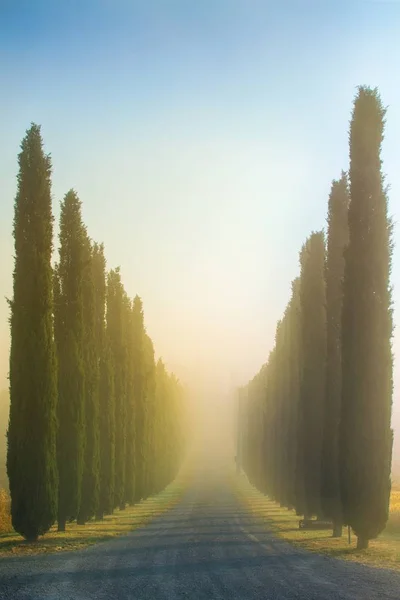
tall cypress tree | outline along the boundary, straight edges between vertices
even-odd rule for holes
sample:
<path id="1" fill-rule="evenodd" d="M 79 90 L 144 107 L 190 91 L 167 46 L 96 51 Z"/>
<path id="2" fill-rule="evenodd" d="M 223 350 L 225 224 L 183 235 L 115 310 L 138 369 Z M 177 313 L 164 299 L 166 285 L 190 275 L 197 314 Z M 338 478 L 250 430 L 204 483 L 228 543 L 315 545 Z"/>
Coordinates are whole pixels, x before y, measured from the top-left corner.
<path id="1" fill-rule="evenodd" d="M 297 423 L 299 407 L 300 383 L 300 278 L 296 278 L 292 283 L 292 294 L 287 311 L 287 350 L 288 354 L 287 363 L 287 371 L 288 407 L 286 429 L 285 428 L 286 438 L 285 443 L 287 447 L 286 460 L 286 488 L 287 486 L 286 499 L 288 508 L 296 508 L 297 503 L 296 496 L 296 475 L 297 453 Z"/>
<path id="2" fill-rule="evenodd" d="M 144 323 L 143 306 L 142 301 L 139 296 L 135 296 L 132 309 L 132 329 L 133 341 L 132 362 L 133 384 L 134 411 L 135 431 L 135 502 L 145 497 L 145 421 L 146 417 L 145 402 L 145 377 L 144 354 Z"/>
<path id="3" fill-rule="evenodd" d="M 156 368 L 156 391 L 155 396 L 158 416 L 155 433 L 155 476 L 154 474 L 156 491 L 162 490 L 167 483 L 167 474 L 169 466 L 168 459 L 169 446 L 168 445 L 168 437 L 171 432 L 167 429 L 168 409 L 169 409 L 168 402 L 168 377 L 165 366 L 161 358 L 157 361 Z"/>
<path id="4" fill-rule="evenodd" d="M 341 329 L 343 294 L 344 251 L 348 241 L 348 211 L 349 197 L 346 173 L 342 172 L 341 180 L 333 181 L 328 206 L 328 219 L 327 252 L 325 273 L 326 285 L 327 338 L 326 390 L 325 399 L 324 432 L 322 463 L 322 484 L 321 497 L 324 514 L 333 520 L 333 537 L 340 537 L 342 533 L 342 514 L 339 477 L 339 429 L 341 410 L 341 395 L 342 391 L 341 380 Z"/>
<path id="5" fill-rule="evenodd" d="M 114 509 L 115 467 L 115 394 L 113 356 L 112 351 L 111 336 L 113 303 L 108 300 L 113 294 L 110 273 L 107 277 L 107 284 L 105 284 L 105 260 L 102 246 L 94 253 L 95 263 L 95 290 L 99 293 L 96 314 L 96 334 L 97 344 L 100 349 L 99 368 L 100 373 L 99 394 L 100 416 L 99 420 L 100 450 L 100 493 L 98 513 L 97 517 L 112 513 Z M 106 303 L 106 326 L 104 322 L 104 311 Z"/>
<path id="6" fill-rule="evenodd" d="M 342 337 L 342 411 L 340 433 L 340 468 L 341 492 L 345 523 L 351 526 L 358 537 L 358 548 L 362 549 L 383 530 L 387 522 L 390 493 L 390 477 L 393 435 L 391 428 L 392 386 L 392 317 L 390 279 L 392 245 L 391 238 L 391 224 L 388 214 L 387 196 L 384 189 L 380 155 L 383 136 L 385 112 L 377 90 L 361 86 L 355 99 L 350 129 L 350 166 L 349 242 L 345 255 Z"/>
<path id="7" fill-rule="evenodd" d="M 55 281 L 55 334 L 58 362 L 58 417 L 59 425 L 57 441 L 58 470 L 59 474 L 58 531 L 65 531 L 66 522 L 77 518 L 80 505 L 84 452 L 84 396 L 85 392 L 83 352 L 84 334 L 83 311 L 83 284 L 85 264 L 85 244 L 86 234 L 81 215 L 81 203 L 75 191 L 69 190 L 61 204 L 59 262 L 56 268 Z"/>
<path id="8" fill-rule="evenodd" d="M 132 303 L 126 295 L 124 301 L 124 318 L 126 333 L 127 370 L 126 373 L 126 458 L 125 489 L 125 502 L 129 504 L 134 504 L 135 500 L 135 469 L 136 465 L 135 448 L 135 417 L 134 413 L 135 407 L 133 372 L 134 339 L 133 324 L 133 312 Z"/>
<path id="9" fill-rule="evenodd" d="M 146 498 L 155 492 L 155 454 L 155 428 L 157 417 L 157 411 L 155 402 L 156 384 L 156 368 L 154 357 L 154 347 L 151 338 L 145 332 L 144 343 L 144 365 L 145 387 L 145 403 L 146 407 L 144 427 L 145 431 L 144 442 L 144 467 L 145 483 L 144 492 Z"/>
<path id="10" fill-rule="evenodd" d="M 55 349 L 53 339 L 52 305 L 53 301 L 51 264 L 53 221 L 51 203 L 51 158 L 44 154 L 40 128 L 33 123 L 22 142 L 19 157 L 18 191 L 15 200 L 14 228 L 15 256 L 13 279 L 13 298 L 10 304 L 11 311 L 10 392 L 10 411 L 8 437 L 7 469 L 10 487 L 12 524 L 15 530 L 29 540 L 35 540 L 49 529 L 56 519 L 57 503 L 56 422 L 57 381 Z"/>
<path id="11" fill-rule="evenodd" d="M 325 242 L 323 232 L 313 232 L 304 245 L 300 258 L 301 264 L 300 294 L 301 312 L 301 348 L 302 374 L 299 405 L 301 434 L 299 438 L 300 450 L 302 454 L 305 492 L 305 516 L 321 515 L 321 462 L 323 431 L 323 412 L 325 392 L 326 362 L 326 322 L 324 266 L 325 262 Z"/>
<path id="12" fill-rule="evenodd" d="M 114 491 L 114 507 L 125 508 L 125 484 L 126 462 L 126 363 L 127 356 L 126 349 L 126 335 L 124 317 L 125 292 L 121 280 L 120 270 L 118 267 L 110 271 L 108 278 L 108 296 L 107 327 L 112 357 L 112 366 L 114 375 L 115 421 L 115 468 Z"/>
<path id="13" fill-rule="evenodd" d="M 95 270 L 97 266 L 94 262 L 95 258 L 94 251 L 90 239 L 86 235 L 84 243 L 83 302 L 83 358 L 85 385 L 85 446 L 81 501 L 77 523 L 82 524 L 95 515 L 98 509 L 99 497 L 99 374 L 99 349 L 96 337 L 96 327 L 97 311 L 95 293 Z"/>

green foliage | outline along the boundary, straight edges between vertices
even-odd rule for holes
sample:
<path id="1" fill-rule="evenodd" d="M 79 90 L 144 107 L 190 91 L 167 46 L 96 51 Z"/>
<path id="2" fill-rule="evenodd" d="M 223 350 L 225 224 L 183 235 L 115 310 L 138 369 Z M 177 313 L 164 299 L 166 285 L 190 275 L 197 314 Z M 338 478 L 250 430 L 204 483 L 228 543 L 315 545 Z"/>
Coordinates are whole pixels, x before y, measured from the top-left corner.
<path id="1" fill-rule="evenodd" d="M 292 295 L 283 317 L 277 324 L 275 345 L 269 356 L 268 361 L 246 387 L 239 390 L 239 399 L 241 407 L 241 417 L 239 421 L 239 438 L 240 450 L 238 458 L 240 466 L 244 468 L 250 479 L 256 487 L 285 506 L 301 509 L 304 493 L 303 468 L 299 472 L 297 447 L 298 433 L 298 411 L 300 388 L 300 278 L 292 283 Z M 297 480 L 302 484 L 303 495 L 299 498 Z M 243 428 L 243 420 L 247 424 Z"/>
<path id="2" fill-rule="evenodd" d="M 81 500 L 78 518 L 78 523 L 83 524 L 90 518 L 94 516 L 98 510 L 99 502 L 99 396 L 100 358 L 100 348 L 97 344 L 96 328 L 99 309 L 96 305 L 97 301 L 96 296 L 95 281 L 97 265 L 94 261 L 99 259 L 94 253 L 94 249 L 87 235 L 84 241 L 84 260 L 83 285 L 82 289 L 83 295 L 83 353 L 85 405 L 85 447 L 82 483 Z M 103 320 L 104 318 L 104 304 L 103 306 Z M 104 303 L 104 294 L 102 299 Z"/>
<path id="3" fill-rule="evenodd" d="M 107 332 L 112 360 L 112 367 L 114 378 L 115 437 L 115 467 L 114 490 L 114 507 L 125 508 L 125 502 L 126 443 L 126 427 L 127 363 L 126 330 L 124 321 L 125 293 L 121 280 L 120 269 L 116 268 L 108 273 L 107 320 Z"/>
<path id="4" fill-rule="evenodd" d="M 127 296 L 124 299 L 124 326 L 126 333 L 127 371 L 126 376 L 126 441 L 125 482 L 125 503 L 132 505 L 135 500 L 135 477 L 136 473 L 135 438 L 136 433 L 135 412 L 134 381 L 134 364 L 133 360 L 135 348 L 134 349 L 135 341 L 133 331 L 133 310 L 132 303 Z"/>
<path id="5" fill-rule="evenodd" d="M 145 332 L 144 341 L 144 361 L 145 401 L 144 446 L 144 490 L 144 497 L 148 497 L 154 493 L 157 486 L 155 481 L 156 469 L 155 461 L 156 459 L 156 430 L 158 413 L 156 403 L 156 368 L 154 356 L 154 347 L 151 339 Z"/>
<path id="6" fill-rule="evenodd" d="M 390 281 L 391 256 L 392 252 L 391 223 L 388 217 L 387 197 L 384 189 L 380 155 L 385 112 L 377 91 L 361 86 L 355 99 L 350 131 L 350 201 L 348 217 L 349 229 L 349 243 L 345 255 L 344 289 L 342 331 L 342 374 L 343 380 L 340 437 L 340 466 L 341 492 L 345 523 L 350 524 L 358 537 L 360 548 L 364 547 L 383 530 L 387 521 L 390 491 L 390 476 L 393 434 L 390 427 L 392 400 L 392 359 L 391 340 L 393 327 Z"/>
<path id="7" fill-rule="evenodd" d="M 11 326 L 10 383 L 11 406 L 8 435 L 7 469 L 12 497 L 12 515 L 14 528 L 28 539 L 33 540 L 48 530 L 57 518 L 59 531 L 64 531 L 68 520 L 83 524 L 95 516 L 100 519 L 118 507 L 122 509 L 163 489 L 176 476 L 184 450 L 183 425 L 183 390 L 177 379 L 162 369 L 162 386 L 158 381 L 153 342 L 145 330 L 142 303 L 137 295 L 132 302 L 124 289 L 119 268 L 110 271 L 106 278 L 106 264 L 103 246 L 91 242 L 82 220 L 80 200 L 74 190 L 69 190 L 61 204 L 58 264 L 52 269 L 51 163 L 43 152 L 39 126 L 33 125 L 22 142 L 14 224 L 15 247 L 14 296 L 11 302 Z"/>
<path id="8" fill-rule="evenodd" d="M 100 494 L 98 516 L 101 517 L 104 515 L 112 514 L 114 507 L 115 456 L 115 401 L 113 365 L 110 341 L 106 330 L 100 361 L 100 388 L 99 392 L 100 414 Z"/>
<path id="9" fill-rule="evenodd" d="M 143 306 L 140 297 L 136 296 L 133 301 L 132 316 L 132 366 L 133 388 L 134 410 L 135 434 L 134 447 L 135 445 L 135 479 L 134 500 L 138 501 L 145 497 L 145 426 L 146 422 L 145 387 L 144 342 L 145 331 L 144 326 Z"/>
<path id="10" fill-rule="evenodd" d="M 59 482 L 58 525 L 60 531 L 64 531 L 66 522 L 77 518 L 81 499 L 81 488 L 84 460 L 84 444 L 85 438 L 84 417 L 85 379 L 84 366 L 84 329 L 83 286 L 88 252 L 85 248 L 87 237 L 81 214 L 81 203 L 76 193 L 70 189 L 61 204 L 59 262 L 55 270 L 54 290 L 55 294 L 55 336 L 58 360 L 58 419 L 59 425 L 57 443 Z"/>
<path id="11" fill-rule="evenodd" d="M 341 330 L 343 295 L 344 251 L 348 241 L 348 216 L 349 194 L 346 174 L 342 173 L 341 180 L 333 181 L 328 204 L 328 217 L 327 254 L 325 271 L 326 289 L 327 333 L 326 391 L 325 398 L 324 433 L 322 464 L 322 479 L 321 498 L 324 515 L 333 519 L 334 525 L 334 535 L 341 535 L 342 511 L 340 493 L 339 466 L 339 429 L 341 410 L 342 376 L 341 357 Z"/>
<path id="12" fill-rule="evenodd" d="M 34 540 L 48 530 L 56 519 L 58 490 L 56 452 L 56 431 L 57 375 L 52 313 L 53 304 L 51 259 L 52 249 L 53 218 L 51 204 L 51 158 L 44 154 L 40 128 L 33 123 L 22 142 L 19 157 L 18 189 L 15 201 L 14 229 L 15 259 L 13 278 L 13 298 L 10 304 L 11 311 L 10 392 L 10 413 L 8 435 L 7 469 L 10 487 L 12 522 L 14 529 L 28 540 Z"/>
<path id="13" fill-rule="evenodd" d="M 94 243 L 92 251 L 92 271 L 94 294 L 93 322 L 95 351 L 98 368 L 98 401 L 99 405 L 98 409 L 99 465 L 99 500 L 96 512 L 97 517 L 101 518 L 106 514 L 112 514 L 114 506 L 114 481 L 115 459 L 115 420 L 114 397 L 114 383 L 110 345 L 106 327 L 106 299 L 107 295 L 106 262 L 103 245 Z"/>
<path id="14" fill-rule="evenodd" d="M 324 403 L 326 384 L 326 305 L 324 271 L 325 261 L 325 243 L 323 231 L 311 234 L 302 249 L 300 256 L 301 273 L 300 278 L 301 330 L 301 352 L 300 417 L 300 431 L 298 451 L 301 456 L 305 490 L 305 516 L 322 515 L 320 498 Z"/>
<path id="15" fill-rule="evenodd" d="M 256 487 L 286 507 L 295 508 L 297 515 L 329 517 L 333 523 L 334 537 L 341 534 L 342 524 L 350 524 L 358 538 L 358 548 L 362 549 L 385 528 L 388 516 L 393 435 L 391 426 L 392 388 L 392 357 L 391 340 L 393 328 L 390 279 L 392 246 L 392 223 L 388 216 L 387 198 L 383 183 L 380 154 L 385 114 L 377 91 L 361 86 L 355 100 L 350 132 L 350 191 L 345 173 L 332 184 L 328 208 L 328 233 L 326 254 L 323 232 L 311 233 L 300 253 L 301 276 L 293 284 L 292 297 L 277 328 L 275 344 L 267 363 L 246 387 L 239 389 L 240 411 L 238 440 L 239 460 L 249 479 Z"/>

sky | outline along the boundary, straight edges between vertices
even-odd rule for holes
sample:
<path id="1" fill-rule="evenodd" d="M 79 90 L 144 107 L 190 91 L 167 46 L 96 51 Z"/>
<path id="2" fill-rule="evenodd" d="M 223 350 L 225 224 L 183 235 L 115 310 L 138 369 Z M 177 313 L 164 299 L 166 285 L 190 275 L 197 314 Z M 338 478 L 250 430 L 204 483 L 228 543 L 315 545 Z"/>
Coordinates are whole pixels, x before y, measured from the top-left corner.
<path id="1" fill-rule="evenodd" d="M 324 227 L 331 181 L 348 168 L 348 127 L 357 85 L 378 86 L 384 103 L 388 108 L 382 163 L 389 187 L 390 212 L 398 222 L 400 211 L 400 87 L 398 73 L 400 58 L 400 2 L 356 1 L 275 2 L 248 0 L 182 0 L 108 1 L 0 0 L 0 68 L 2 75 L 0 102 L 0 382 L 7 383 L 9 333 L 7 298 L 12 294 L 13 241 L 11 236 L 19 144 L 31 121 L 41 124 L 46 151 L 52 155 L 54 211 L 58 220 L 60 199 L 73 186 L 82 200 L 84 219 L 92 238 L 105 244 L 109 268 L 120 265 L 125 286 L 131 297 L 137 293 L 143 298 L 146 324 L 157 353 L 185 381 L 196 382 L 197 395 L 207 404 L 228 396 L 232 386 L 246 383 L 263 365 L 273 344 L 275 328 L 289 298 L 291 281 L 299 274 L 298 251 L 310 232 Z M 400 231 L 396 226 L 393 277 L 396 324 L 400 314 Z M 396 360 L 393 421 L 400 437 L 400 367 Z M 396 358 L 400 352 L 400 334 L 397 330 L 393 344 Z"/>

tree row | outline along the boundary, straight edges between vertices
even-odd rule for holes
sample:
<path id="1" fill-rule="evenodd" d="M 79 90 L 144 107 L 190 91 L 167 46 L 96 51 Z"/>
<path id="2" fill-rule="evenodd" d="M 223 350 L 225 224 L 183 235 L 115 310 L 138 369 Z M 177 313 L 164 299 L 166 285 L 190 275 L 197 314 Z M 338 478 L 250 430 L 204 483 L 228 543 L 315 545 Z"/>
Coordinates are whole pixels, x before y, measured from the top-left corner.
<path id="1" fill-rule="evenodd" d="M 10 393 L 7 466 L 10 490 L 13 528 L 28 540 L 35 540 L 57 522 L 59 531 L 65 531 L 66 523 L 76 520 L 80 525 L 93 518 L 100 519 L 117 508 L 122 509 L 162 490 L 176 476 L 184 450 L 183 425 L 183 389 L 176 377 L 168 373 L 161 359 L 156 362 L 153 344 L 145 329 L 142 301 L 137 295 L 132 301 L 124 288 L 119 267 L 107 271 L 104 247 L 91 239 L 82 218 L 81 202 L 74 190 L 68 192 L 61 203 L 58 255 L 53 267 L 53 221 L 51 191 L 51 159 L 44 153 L 40 127 L 32 124 L 21 144 L 14 222 L 15 260 L 11 308 Z"/>
<path id="2" fill-rule="evenodd" d="M 242 465 L 252 483 L 271 498 L 308 519 L 314 516 L 332 521 L 334 536 L 341 536 L 343 525 L 350 525 L 358 538 L 358 548 L 362 549 L 385 528 L 388 517 L 391 483 L 390 479 L 393 435 L 391 426 L 392 388 L 392 309 L 390 279 L 392 244 L 392 229 L 380 158 L 385 112 L 376 89 L 360 87 L 354 103 L 350 128 L 349 171 L 332 184 L 328 206 L 327 231 L 312 232 L 300 251 L 300 275 L 293 281 L 290 300 L 276 330 L 275 344 L 267 362 L 249 384 L 239 390 L 242 458 Z"/>

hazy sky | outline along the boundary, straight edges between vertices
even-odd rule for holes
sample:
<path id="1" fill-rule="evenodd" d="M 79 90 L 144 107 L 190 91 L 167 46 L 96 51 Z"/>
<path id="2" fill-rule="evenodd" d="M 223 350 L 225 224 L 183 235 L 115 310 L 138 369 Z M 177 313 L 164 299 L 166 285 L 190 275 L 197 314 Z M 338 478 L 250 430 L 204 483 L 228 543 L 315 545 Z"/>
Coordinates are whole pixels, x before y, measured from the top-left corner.
<path id="1" fill-rule="evenodd" d="M 348 125 L 357 84 L 379 86 L 384 104 L 389 105 L 384 153 L 384 168 L 390 188 L 390 209 L 397 222 L 400 211 L 400 3 L 356 1 L 274 2 L 245 0 L 111 1 L 0 0 L 0 67 L 2 75 L 0 102 L 0 178 L 2 190 L 0 208 L 0 298 L 10 295 L 13 247 L 11 235 L 19 143 L 31 121 L 41 124 L 46 148 L 52 155 L 54 168 L 53 185 L 55 214 L 58 218 L 60 199 L 73 186 L 83 201 L 84 218 L 92 238 L 105 243 L 109 267 L 120 265 L 128 293 L 142 295 L 147 326 L 158 353 L 185 379 L 196 374 L 210 400 L 232 384 L 243 383 L 258 371 L 273 343 L 275 325 L 289 298 L 291 280 L 298 274 L 298 252 L 309 231 L 324 227 L 330 183 L 348 166 Z M 2 299 L 0 306 L 0 380 L 4 382 L 8 366 L 8 308 Z M 393 269 L 397 323 L 400 303 L 400 244 L 396 247 Z M 396 366 L 395 415 L 400 431 L 399 370 Z M 394 352 L 400 353 L 400 334 L 395 335 Z"/>

